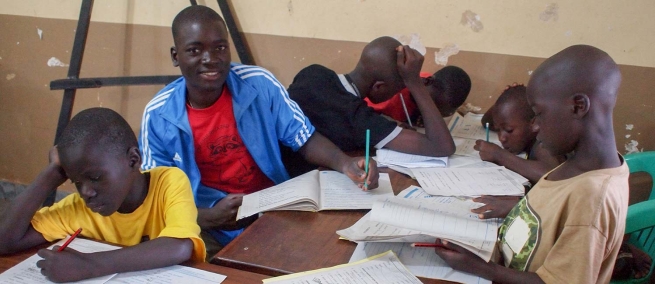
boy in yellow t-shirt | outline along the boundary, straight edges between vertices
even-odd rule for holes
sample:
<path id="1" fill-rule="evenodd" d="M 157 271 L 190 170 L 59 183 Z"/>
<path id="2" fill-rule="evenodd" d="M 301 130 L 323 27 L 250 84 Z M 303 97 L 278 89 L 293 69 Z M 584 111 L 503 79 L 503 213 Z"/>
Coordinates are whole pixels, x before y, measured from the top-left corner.
<path id="1" fill-rule="evenodd" d="M 74 281 L 116 273 L 157 268 L 177 264 L 190 259 L 203 261 L 205 257 L 205 246 L 199 235 L 200 229 L 196 222 L 197 213 L 188 179 L 182 171 L 176 168 L 159 167 L 146 172 L 140 172 L 141 157 L 135 135 L 128 124 L 118 113 L 106 108 L 93 108 L 82 111 L 73 118 L 62 134 L 56 146 L 50 152 L 50 164 L 39 174 L 35 180 L 10 206 L 0 222 L 0 254 L 7 254 L 63 238 L 81 228 L 83 237 L 100 240 L 129 247 L 118 250 L 93 253 L 81 253 L 70 248 L 58 253 L 57 246 L 52 250 L 42 249 L 37 253 L 43 258 L 36 264 L 50 281 L 63 282 Z M 52 206 L 38 209 L 48 194 L 68 179 L 74 183 L 78 192 L 70 195 Z"/>

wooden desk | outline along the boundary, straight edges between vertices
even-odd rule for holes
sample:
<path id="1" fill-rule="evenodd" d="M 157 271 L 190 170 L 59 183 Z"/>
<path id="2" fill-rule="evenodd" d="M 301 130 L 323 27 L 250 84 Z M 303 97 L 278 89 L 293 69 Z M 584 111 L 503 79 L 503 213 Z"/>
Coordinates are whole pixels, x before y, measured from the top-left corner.
<path id="1" fill-rule="evenodd" d="M 262 283 L 262 279 L 270 278 L 270 276 L 229 268 L 202 262 L 193 262 L 189 261 L 182 264 L 183 265 L 195 268 L 220 274 L 227 276 L 227 277 L 223 283 L 228 284 Z M 22 252 L 0 257 L 0 273 L 5 271 L 33 255 L 36 254 L 39 249 L 46 248 L 51 244 L 45 244 L 40 246 L 26 250 Z"/>
<path id="2" fill-rule="evenodd" d="M 365 214 L 367 210 L 349 210 L 347 211 L 334 211 L 312 212 L 288 211 L 267 212 L 251 225 L 238 237 L 219 252 L 211 261 L 215 264 L 272 276 L 276 276 L 334 266 L 348 262 L 356 247 L 355 243 L 340 239 L 335 232 L 351 226 Z M 389 173 L 395 195 L 411 185 L 418 185 L 415 181 L 404 175 L 387 169 L 380 170 Z M 450 283 L 446 281 L 430 279 L 420 279 L 425 283 Z"/>

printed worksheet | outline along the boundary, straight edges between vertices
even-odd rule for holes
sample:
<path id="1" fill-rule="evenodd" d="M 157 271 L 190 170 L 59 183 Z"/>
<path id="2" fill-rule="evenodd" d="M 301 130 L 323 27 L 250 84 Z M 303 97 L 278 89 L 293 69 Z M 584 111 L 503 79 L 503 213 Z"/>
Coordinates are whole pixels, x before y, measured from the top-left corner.
<path id="1" fill-rule="evenodd" d="M 6 271 L 0 275 L 0 283 L 15 284 L 42 283 L 53 283 L 46 279 L 46 277 L 41 274 L 40 270 L 36 265 L 37 262 L 43 258 L 35 254 Z M 75 238 L 67 247 L 84 253 L 88 253 L 120 249 L 120 247 L 110 245 L 89 240 L 80 238 Z M 74 283 L 97 284 L 101 284 L 106 282 L 116 274 L 109 275 L 81 281 Z M 65 241 L 64 239 L 49 247 L 50 250 L 56 245 L 62 245 Z"/>
<path id="2" fill-rule="evenodd" d="M 524 196 L 524 188 L 521 182 L 517 181 L 514 173 L 503 167 L 467 168 L 419 168 L 411 169 L 418 182 L 421 186 L 428 194 L 443 196 L 466 196 L 471 197 L 485 195 Z"/>

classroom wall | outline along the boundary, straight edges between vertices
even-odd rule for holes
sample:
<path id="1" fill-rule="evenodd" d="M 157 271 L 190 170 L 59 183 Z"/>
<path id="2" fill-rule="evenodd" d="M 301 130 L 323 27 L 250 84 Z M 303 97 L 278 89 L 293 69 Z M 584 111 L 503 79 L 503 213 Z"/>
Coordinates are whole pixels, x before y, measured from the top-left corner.
<path id="1" fill-rule="evenodd" d="M 443 67 L 435 62 L 435 52 L 451 52 L 450 57 L 439 56 L 449 64 L 463 67 L 472 77 L 473 87 L 467 102 L 483 111 L 493 103 L 505 85 L 515 82 L 526 83 L 532 71 L 547 57 L 568 46 L 581 43 L 594 45 L 608 52 L 619 64 L 624 77 L 614 116 L 617 146 L 622 153 L 627 153 L 626 147 L 637 143 L 636 150 L 655 150 L 653 82 L 655 75 L 655 53 L 650 51 L 655 44 L 653 33 L 655 2 L 648 0 L 623 1 L 603 0 L 566 1 L 562 2 L 505 0 L 492 1 L 400 0 L 267 0 L 241 0 L 230 2 L 256 63 L 272 71 L 287 86 L 299 70 L 309 64 L 320 63 L 342 73 L 353 68 L 365 43 L 384 34 L 411 38 L 412 33 L 426 49 L 424 71 L 433 72 Z M 69 61 L 81 0 L 23 1 L 0 0 L 0 131 L 0 179 L 18 183 L 29 183 L 47 162 L 47 151 L 52 146 L 63 91 L 49 91 L 49 81 L 66 77 L 67 67 L 47 66 L 52 57 L 67 65 Z M 170 63 L 169 50 L 172 43 L 170 23 L 177 12 L 189 4 L 186 0 L 96 0 L 81 73 L 81 77 L 90 77 L 180 74 Z M 139 130 L 143 107 L 161 86 L 111 87 L 78 91 L 73 113 L 95 106 L 109 107 L 123 114 L 135 131 Z M 197 1 L 219 11 L 216 1 Z M 233 61 L 239 60 L 233 49 Z"/>

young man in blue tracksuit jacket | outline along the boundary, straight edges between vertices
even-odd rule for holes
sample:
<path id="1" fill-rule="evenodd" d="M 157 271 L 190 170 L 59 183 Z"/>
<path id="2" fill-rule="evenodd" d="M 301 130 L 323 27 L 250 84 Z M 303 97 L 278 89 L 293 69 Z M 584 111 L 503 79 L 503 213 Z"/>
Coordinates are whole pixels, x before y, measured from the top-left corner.
<path id="1" fill-rule="evenodd" d="M 328 140 L 317 132 L 294 101 L 289 98 L 285 89 L 269 71 L 256 66 L 231 64 L 227 32 L 223 19 L 212 9 L 200 5 L 187 7 L 176 16 L 172 27 L 175 46 L 171 48 L 171 55 L 174 65 L 180 67 L 183 77 L 166 86 L 146 105 L 142 120 L 139 145 L 144 158 L 141 168 L 145 170 L 160 166 L 175 166 L 180 168 L 188 175 L 199 211 L 198 224 L 224 246 L 243 230 L 235 221 L 237 209 L 241 204 L 243 193 L 253 192 L 287 180 L 289 176 L 282 162 L 278 141 L 303 155 L 309 162 L 337 170 L 345 174 L 362 187 L 365 181 L 370 189 L 377 187 L 378 171 L 373 161 L 368 177 L 364 171 L 364 161 L 362 157 L 352 158 L 346 155 Z M 247 190 L 238 191 L 204 185 L 203 181 L 212 179 L 216 175 L 226 174 L 221 169 L 230 165 L 198 163 L 197 159 L 207 159 L 202 153 L 206 150 L 197 135 L 201 132 L 203 123 L 209 123 L 217 119 L 231 119 L 236 125 L 236 144 L 223 144 L 235 147 L 245 147 L 248 156 L 258 169 L 271 184 L 243 183 Z M 226 104 L 232 108 L 211 113 L 209 118 L 191 117 L 195 112 L 212 109 L 219 104 Z M 225 153 L 225 147 L 210 150 Z M 208 136 L 217 135 L 208 131 Z"/>

